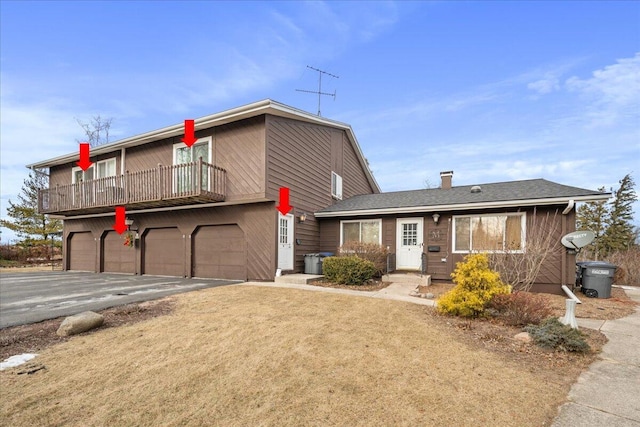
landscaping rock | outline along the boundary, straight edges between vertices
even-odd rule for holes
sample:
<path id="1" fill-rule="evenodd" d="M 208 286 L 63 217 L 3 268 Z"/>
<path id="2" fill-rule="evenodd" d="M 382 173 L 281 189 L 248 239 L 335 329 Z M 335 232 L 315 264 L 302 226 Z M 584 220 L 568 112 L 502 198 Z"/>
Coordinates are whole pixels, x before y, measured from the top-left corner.
<path id="1" fill-rule="evenodd" d="M 431 293 L 427 293 L 426 296 L 427 299 L 433 299 L 435 298 L 435 294 Z"/>
<path id="2" fill-rule="evenodd" d="M 76 315 L 65 318 L 56 333 L 59 336 L 68 336 L 78 334 L 98 327 L 102 325 L 104 321 L 104 317 L 100 314 L 91 311 L 87 311 Z"/>
<path id="3" fill-rule="evenodd" d="M 514 336 L 514 339 L 525 343 L 529 343 L 533 340 L 528 332 L 521 332 Z"/>

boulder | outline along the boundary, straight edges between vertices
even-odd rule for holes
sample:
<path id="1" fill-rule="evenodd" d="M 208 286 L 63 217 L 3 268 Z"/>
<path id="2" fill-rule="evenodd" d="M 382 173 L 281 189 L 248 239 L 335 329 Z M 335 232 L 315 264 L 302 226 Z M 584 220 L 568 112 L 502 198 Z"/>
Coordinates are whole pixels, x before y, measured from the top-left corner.
<path id="1" fill-rule="evenodd" d="M 76 315 L 70 316 L 64 319 L 57 331 L 56 334 L 60 336 L 68 336 L 78 334 L 98 327 L 102 325 L 104 321 L 104 317 L 100 314 L 91 311 L 87 311 Z"/>
<path id="2" fill-rule="evenodd" d="M 521 332 L 514 336 L 514 339 L 525 343 L 529 343 L 533 340 L 528 332 Z"/>

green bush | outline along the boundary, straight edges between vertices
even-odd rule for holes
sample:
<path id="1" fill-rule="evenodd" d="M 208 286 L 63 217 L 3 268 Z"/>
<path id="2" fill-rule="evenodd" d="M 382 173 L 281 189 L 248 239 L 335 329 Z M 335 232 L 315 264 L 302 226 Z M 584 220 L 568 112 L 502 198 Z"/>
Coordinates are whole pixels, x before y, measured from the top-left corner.
<path id="1" fill-rule="evenodd" d="M 368 260 L 374 263 L 376 269 L 375 276 L 380 278 L 386 270 L 387 262 L 387 257 L 388 251 L 386 247 L 382 245 L 371 243 L 365 243 L 353 241 L 344 244 L 340 247 L 339 256 L 345 257 L 354 255 L 366 260 Z"/>
<path id="2" fill-rule="evenodd" d="M 499 274 L 489 268 L 488 257 L 483 254 L 473 254 L 465 257 L 464 261 L 457 264 L 455 271 L 451 275 L 456 286 L 440 298 L 437 303 L 438 312 L 465 317 L 476 317 L 482 314 L 494 295 L 510 293 L 511 288 L 501 282 Z"/>
<path id="3" fill-rule="evenodd" d="M 584 334 L 578 330 L 574 329 L 567 325 L 562 324 L 557 318 L 550 318 L 537 325 L 532 325 L 525 327 L 525 331 L 529 333 L 535 343 L 541 347 L 545 348 L 570 352 L 578 352 L 582 353 L 591 351 L 590 347 L 584 338 Z"/>
<path id="4" fill-rule="evenodd" d="M 361 285 L 372 279 L 376 271 L 374 263 L 356 256 L 347 256 L 343 257 L 328 257 L 323 259 L 323 273 L 328 280 L 335 283 L 349 285 Z"/>

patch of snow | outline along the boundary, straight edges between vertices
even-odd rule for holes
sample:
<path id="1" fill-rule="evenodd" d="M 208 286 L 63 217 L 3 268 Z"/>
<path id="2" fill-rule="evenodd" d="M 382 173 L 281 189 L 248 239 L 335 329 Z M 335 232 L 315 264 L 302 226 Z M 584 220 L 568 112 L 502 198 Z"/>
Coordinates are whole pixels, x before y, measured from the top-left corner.
<path id="1" fill-rule="evenodd" d="M 0 371 L 21 365 L 34 358 L 38 355 L 36 354 L 25 353 L 23 354 L 12 356 L 6 359 L 2 362 L 0 362 Z"/>

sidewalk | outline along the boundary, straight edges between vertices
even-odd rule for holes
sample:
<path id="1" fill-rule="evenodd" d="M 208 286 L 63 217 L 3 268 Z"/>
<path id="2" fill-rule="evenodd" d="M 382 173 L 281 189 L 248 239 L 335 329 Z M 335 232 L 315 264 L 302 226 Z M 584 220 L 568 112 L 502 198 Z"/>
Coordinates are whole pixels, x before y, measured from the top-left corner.
<path id="1" fill-rule="evenodd" d="M 598 329 L 606 335 L 609 340 L 600 354 L 601 360 L 595 362 L 581 375 L 573 386 L 568 396 L 569 401 L 560 407 L 559 414 L 551 427 L 640 427 L 640 306 L 635 313 L 622 319 L 604 321 L 585 319 L 578 319 L 579 326 Z M 640 288 L 625 288 L 626 295 L 640 303 Z"/>

